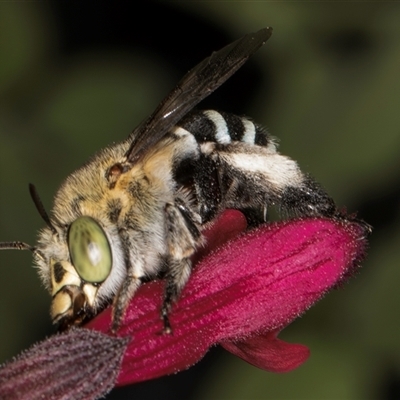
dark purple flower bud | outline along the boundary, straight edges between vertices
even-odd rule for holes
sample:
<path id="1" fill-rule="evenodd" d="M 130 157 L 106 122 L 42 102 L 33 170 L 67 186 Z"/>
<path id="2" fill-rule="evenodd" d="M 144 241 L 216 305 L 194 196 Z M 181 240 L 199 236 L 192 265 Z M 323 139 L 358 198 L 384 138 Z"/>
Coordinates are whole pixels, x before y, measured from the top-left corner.
<path id="1" fill-rule="evenodd" d="M 119 371 L 123 355 L 129 339 L 112 337 L 104 334 L 86 329 L 73 329 L 66 333 L 55 335 L 33 346 L 14 360 L 0 367 L 0 399 L 5 400 L 68 399 L 83 400 L 95 399 L 100 397 L 112 389 Z"/>

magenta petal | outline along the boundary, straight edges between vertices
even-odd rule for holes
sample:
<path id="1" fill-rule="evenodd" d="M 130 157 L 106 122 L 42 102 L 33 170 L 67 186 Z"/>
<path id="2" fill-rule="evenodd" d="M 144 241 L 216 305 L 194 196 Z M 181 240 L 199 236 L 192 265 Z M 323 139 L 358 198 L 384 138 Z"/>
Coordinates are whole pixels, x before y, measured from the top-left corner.
<path id="1" fill-rule="evenodd" d="M 284 343 L 267 333 L 281 329 L 306 310 L 341 279 L 362 257 L 365 247 L 365 228 L 359 223 L 314 218 L 270 224 L 238 237 L 205 258 L 197 264 L 190 279 L 179 300 L 174 306 L 170 316 L 173 331 L 172 335 L 162 335 L 162 323 L 159 316 L 164 282 L 152 282 L 140 288 L 127 310 L 123 324 L 118 332 L 118 336 L 133 336 L 123 359 L 118 381 L 120 385 L 146 380 L 185 369 L 197 362 L 207 351 L 210 346 L 227 340 L 242 344 L 236 345 L 235 352 L 240 348 L 241 356 L 256 365 L 269 370 L 282 371 L 294 368 L 305 359 L 304 348 Z M 106 310 L 87 326 L 95 329 L 107 331 L 110 325 L 110 311 Z"/>
<path id="2" fill-rule="evenodd" d="M 238 342 L 224 341 L 220 343 L 225 349 L 256 367 L 269 371 L 279 373 L 288 372 L 296 368 L 305 362 L 309 356 L 310 352 L 306 346 L 299 344 L 293 344 L 282 341 L 276 337 L 276 333 L 273 331 L 262 335 L 256 335 L 247 339 Z"/>
<path id="3" fill-rule="evenodd" d="M 217 249 L 230 240 L 233 239 L 246 229 L 247 223 L 245 216 L 237 210 L 230 209 L 223 212 L 216 221 L 213 222 L 203 233 L 206 239 L 206 245 L 198 250 L 192 259 L 193 265 L 206 256 L 213 250 Z"/>

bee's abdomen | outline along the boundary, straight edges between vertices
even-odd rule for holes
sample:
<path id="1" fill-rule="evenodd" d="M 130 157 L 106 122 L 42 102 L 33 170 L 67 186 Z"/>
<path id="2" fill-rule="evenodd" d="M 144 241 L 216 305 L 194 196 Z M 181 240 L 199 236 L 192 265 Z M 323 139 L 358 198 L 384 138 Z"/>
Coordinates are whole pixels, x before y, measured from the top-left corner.
<path id="1" fill-rule="evenodd" d="M 225 145 L 237 141 L 243 142 L 252 145 L 268 146 L 271 141 L 266 130 L 262 127 L 246 117 L 243 117 L 228 113 L 211 110 L 196 111 L 189 114 L 182 120 L 180 121 L 178 125 L 191 133 L 196 139 L 198 143 L 213 142 Z"/>
<path id="2" fill-rule="evenodd" d="M 205 110 L 191 113 L 178 123 L 174 133 L 185 152 L 184 156 L 176 159 L 173 168 L 173 175 L 178 188 L 186 189 L 195 199 L 197 210 L 203 223 L 212 220 L 220 210 L 227 208 L 236 208 L 244 211 L 250 223 L 255 226 L 265 221 L 267 207 L 277 204 L 282 209 L 292 214 L 304 216 L 332 216 L 337 211 L 334 202 L 316 182 L 301 171 L 295 161 L 278 153 L 273 139 L 268 135 L 267 131 L 247 118 L 212 110 Z"/>
<path id="3" fill-rule="evenodd" d="M 185 149 L 190 148 L 197 141 L 196 150 L 175 162 L 173 166 L 173 175 L 178 187 L 183 188 L 193 194 L 203 223 L 211 220 L 232 196 L 238 199 L 237 207 L 240 208 L 243 202 L 248 203 L 247 196 L 258 190 L 253 183 L 254 171 L 247 171 L 247 159 L 252 151 L 257 152 L 256 148 L 263 152 L 275 153 L 275 144 L 270 138 L 266 130 L 248 118 L 213 110 L 204 111 L 193 111 L 182 119 L 174 130 L 174 135 L 179 136 L 180 141 L 185 140 Z M 243 165 L 236 165 L 232 158 L 234 154 L 238 157 L 245 157 Z M 235 192 L 244 186 L 246 190 L 238 198 Z M 196 140 L 191 143 L 189 139 L 191 135 Z M 208 147 L 207 143 L 213 143 L 217 146 Z M 238 184 L 243 181 L 243 185 Z"/>

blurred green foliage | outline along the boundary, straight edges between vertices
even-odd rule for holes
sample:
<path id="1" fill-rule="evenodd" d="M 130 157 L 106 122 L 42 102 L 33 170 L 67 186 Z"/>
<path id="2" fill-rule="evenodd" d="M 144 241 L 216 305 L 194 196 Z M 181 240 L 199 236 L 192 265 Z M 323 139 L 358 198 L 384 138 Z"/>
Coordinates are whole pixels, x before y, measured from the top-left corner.
<path id="1" fill-rule="evenodd" d="M 389 372 L 400 378 L 400 319 L 397 307 L 400 303 L 400 267 L 399 196 L 395 196 L 390 209 L 377 208 L 383 198 L 399 192 L 400 103 L 400 2 L 244 2 L 187 2 L 165 3 L 174 11 L 201 19 L 226 31 L 232 39 L 267 25 L 274 27 L 274 34 L 266 46 L 254 58 L 258 66 L 273 76 L 272 87 L 260 87 L 257 97 L 244 113 L 255 117 L 280 139 L 281 151 L 297 160 L 304 170 L 316 177 L 340 205 L 345 204 L 351 212 L 361 207 L 377 218 L 391 211 L 390 217 L 372 235 L 369 256 L 358 276 L 341 290 L 333 292 L 281 334 L 287 340 L 307 344 L 311 349 L 311 359 L 303 366 L 290 374 L 274 375 L 261 371 L 229 355 L 209 369 L 196 399 L 283 399 L 288 398 L 321 399 L 354 399 L 377 398 Z M 155 55 L 138 48 L 136 52 L 112 47 L 94 48 L 68 55 L 62 54 L 59 47 L 59 31 L 51 7 L 46 3 L 0 3 L 0 240 L 21 240 L 34 244 L 36 229 L 43 225 L 29 198 L 27 184 L 34 181 L 48 209 L 53 195 L 63 179 L 97 150 L 109 143 L 125 138 L 134 126 L 147 116 L 174 83 L 176 78 Z M 51 331 L 48 313 L 50 300 L 30 263 L 30 254 L 22 252 L 0 252 L 0 362 L 10 358 Z M 182 53 L 191 52 L 191 48 L 181 48 Z M 132 20 L 140 18 L 139 8 Z M 166 42 L 164 47 L 179 45 Z"/>

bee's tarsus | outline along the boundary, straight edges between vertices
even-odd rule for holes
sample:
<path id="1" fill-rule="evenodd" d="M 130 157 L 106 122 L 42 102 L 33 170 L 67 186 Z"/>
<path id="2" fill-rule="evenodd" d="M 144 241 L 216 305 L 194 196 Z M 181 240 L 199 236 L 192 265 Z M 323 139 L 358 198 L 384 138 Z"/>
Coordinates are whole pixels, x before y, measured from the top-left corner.
<path id="1" fill-rule="evenodd" d="M 168 317 L 169 312 L 168 307 L 164 306 L 166 305 L 164 303 L 161 310 L 161 318 L 163 322 L 163 328 L 162 333 L 165 334 L 172 334 L 172 328 L 170 323 L 169 316 Z"/>

